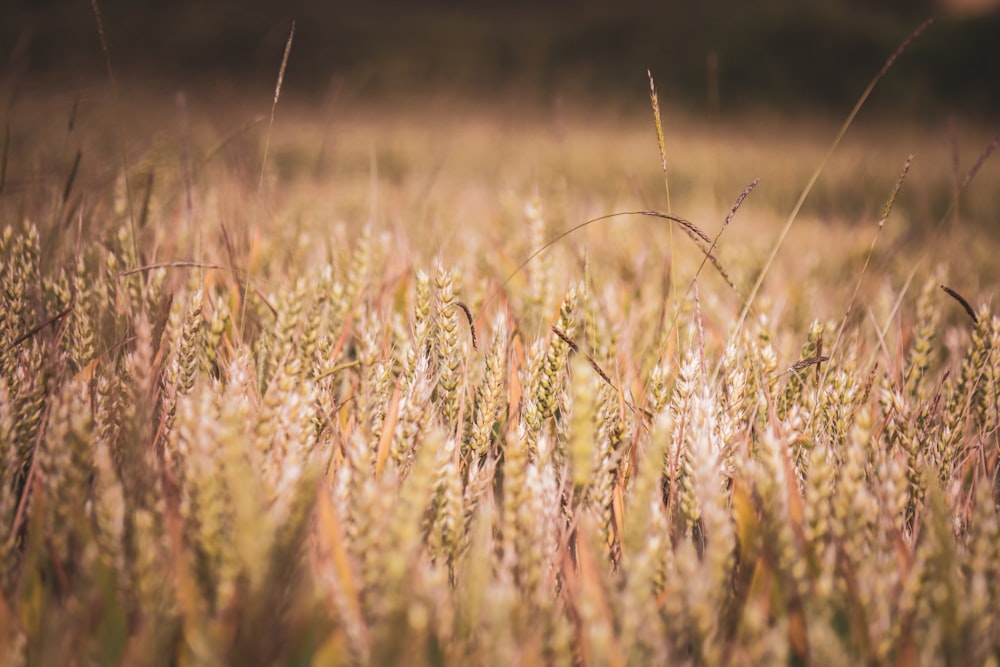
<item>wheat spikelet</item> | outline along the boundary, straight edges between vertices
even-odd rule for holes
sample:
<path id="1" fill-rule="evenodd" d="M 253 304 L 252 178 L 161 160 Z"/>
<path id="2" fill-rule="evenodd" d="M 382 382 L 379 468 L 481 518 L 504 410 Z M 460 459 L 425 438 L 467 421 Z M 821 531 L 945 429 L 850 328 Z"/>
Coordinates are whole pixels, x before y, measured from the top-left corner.
<path id="1" fill-rule="evenodd" d="M 810 385 L 814 386 L 816 382 L 808 382 L 808 376 L 805 370 L 800 371 L 796 369 L 789 373 L 789 379 L 784 391 L 779 398 L 776 408 L 776 412 L 779 419 L 785 420 L 792 405 L 797 405 L 806 409 L 810 408 L 815 397 L 807 390 Z M 800 358 L 804 360 L 818 357 L 823 333 L 825 326 L 815 320 L 809 329 L 806 341 L 802 347 Z"/>
<path id="2" fill-rule="evenodd" d="M 833 539 L 834 521 L 833 501 L 837 479 L 837 461 L 833 451 L 827 443 L 819 443 L 811 449 L 807 475 L 804 486 L 804 501 L 803 532 L 806 545 L 814 567 L 818 567 L 825 557 Z"/>
<path id="3" fill-rule="evenodd" d="M 436 293 L 435 326 L 437 334 L 432 367 L 437 373 L 437 389 L 435 397 L 440 406 L 440 413 L 444 423 L 450 424 L 455 422 L 459 412 L 461 400 L 460 386 L 462 370 L 462 350 L 459 338 L 459 324 L 456 297 L 455 275 L 439 265 L 435 280 Z"/>
<path id="4" fill-rule="evenodd" d="M 432 310 L 432 294 L 430 278 L 426 272 L 418 270 L 415 275 L 415 293 L 413 319 L 413 331 L 405 355 L 404 364 L 404 377 L 407 384 L 412 384 L 418 365 L 432 347 L 436 338 L 435 322 L 431 316 Z"/>
<path id="5" fill-rule="evenodd" d="M 596 379 L 586 366 L 584 359 L 578 355 L 570 360 L 570 376 L 572 380 L 569 392 L 568 443 L 566 447 L 571 482 L 575 493 L 580 501 L 587 501 L 593 492 L 593 480 L 600 467 L 601 453 L 596 446 L 597 392 Z"/>
<path id="6" fill-rule="evenodd" d="M 629 510 L 626 514 L 622 544 L 622 569 L 625 580 L 621 615 L 623 644 L 637 663 L 648 661 L 660 662 L 666 659 L 666 645 L 657 606 L 657 596 L 662 589 L 662 580 L 666 556 L 670 549 L 669 530 L 663 504 L 662 483 L 668 438 L 672 430 L 669 414 L 663 413 L 654 422 L 648 443 L 639 461 L 628 496 Z"/>
<path id="7" fill-rule="evenodd" d="M 597 419 L 597 428 L 593 444 L 598 462 L 594 470 L 594 481 L 592 485 L 590 503 L 594 516 L 601 519 L 600 527 L 613 559 L 617 558 L 620 551 L 620 523 L 617 516 L 620 507 L 618 503 L 623 483 L 624 472 L 622 465 L 629 433 L 623 414 L 619 396 L 613 388 L 606 384 L 602 384 L 599 389 L 596 409 Z"/>
<path id="8" fill-rule="evenodd" d="M 220 376 L 227 360 L 225 343 L 232 336 L 227 336 L 233 326 L 231 312 L 224 304 L 216 302 L 213 307 L 208 325 L 205 329 L 202 344 L 204 354 L 200 355 L 200 370 L 204 375 L 215 378 Z"/>
<path id="9" fill-rule="evenodd" d="M 650 378 L 647 384 L 647 393 L 649 397 L 648 409 L 654 415 L 663 411 L 669 404 L 671 386 L 668 381 L 670 373 L 670 369 L 668 365 L 663 363 L 658 363 L 653 368 L 650 374 Z"/>
<path id="10" fill-rule="evenodd" d="M 73 308 L 70 314 L 68 330 L 65 344 L 70 358 L 76 368 L 80 369 L 92 360 L 96 354 L 97 330 L 92 313 L 92 303 L 96 301 L 91 284 L 86 276 L 87 268 L 81 256 L 76 263 L 74 272 L 71 279 Z"/>
<path id="11" fill-rule="evenodd" d="M 980 382 L 980 388 L 976 395 L 976 423 L 984 434 L 996 433 L 1000 423 L 1000 317 L 993 315 L 988 317 L 987 331 L 984 331 L 984 345 L 986 349 Z M 987 319 L 985 312 L 983 318 Z"/>
<path id="12" fill-rule="evenodd" d="M 81 381 L 65 383 L 50 409 L 46 431 L 37 454 L 42 487 L 45 499 L 43 506 L 47 514 L 44 523 L 50 532 L 49 536 L 56 559 L 65 562 L 71 559 L 74 547 L 78 549 L 83 537 L 81 533 L 84 502 L 88 494 L 89 478 L 91 472 L 93 419 L 86 403 L 87 393 Z"/>
<path id="13" fill-rule="evenodd" d="M 113 465 L 109 441 L 97 434 L 94 452 L 94 478 L 91 489 L 91 511 L 93 516 L 94 534 L 101 556 L 109 566 L 119 573 L 125 571 L 125 559 L 123 544 L 127 509 L 123 490 Z"/>
<path id="14" fill-rule="evenodd" d="M 918 298 L 916 306 L 916 320 L 908 360 L 905 381 L 906 391 L 916 405 L 926 399 L 926 388 L 924 382 L 925 375 L 932 363 L 933 345 L 940 319 L 937 311 L 934 307 L 935 288 L 939 280 L 929 279 L 925 284 Z"/>
<path id="15" fill-rule="evenodd" d="M 328 318 L 333 320 L 330 306 L 333 289 L 333 268 L 328 264 L 311 273 L 308 283 L 312 287 L 308 296 L 309 308 L 304 318 L 299 344 L 300 354 L 314 377 L 322 374 L 321 367 L 325 358 L 321 349 L 320 339 L 325 335 L 330 336 L 330 329 L 337 330 L 338 321 L 332 329 L 326 326 Z"/>
<path id="16" fill-rule="evenodd" d="M 13 582 L 14 567 L 17 557 L 17 537 L 13 529 L 13 525 L 19 499 L 17 481 L 20 475 L 21 464 L 16 454 L 17 450 L 14 444 L 15 425 L 7 379 L 0 376 L 0 520 L 4 536 L 0 542 L 0 561 L 4 575 L 0 583 L 3 591 L 8 592 Z"/>
<path id="17" fill-rule="evenodd" d="M 46 353 L 37 342 L 30 341 L 8 355 L 15 364 L 12 375 L 8 380 L 11 391 L 12 422 L 13 426 L 10 439 L 6 445 L 10 450 L 9 456 L 10 464 L 15 470 L 14 475 L 19 477 L 23 471 L 27 471 L 35 444 L 42 428 L 50 386 L 52 370 L 46 364 Z"/>
<path id="18" fill-rule="evenodd" d="M 366 225 L 358 239 L 351 258 L 343 298 L 340 302 L 341 308 L 348 308 L 360 301 L 371 282 L 372 274 L 374 266 L 377 261 L 376 250 L 377 250 L 371 226 Z M 347 312 L 341 311 L 339 319 L 343 320 Z"/>
<path id="19" fill-rule="evenodd" d="M 783 582 L 781 591 L 783 602 L 789 610 L 798 608 L 806 591 L 806 561 L 802 543 L 797 537 L 794 528 L 801 520 L 795 513 L 798 502 L 798 489 L 786 463 L 791 448 L 787 437 L 770 430 L 761 435 L 758 453 L 749 468 L 748 472 L 760 501 L 766 553 Z"/>
<path id="20" fill-rule="evenodd" d="M 704 588 L 704 595 L 699 601 L 699 635 L 702 641 L 699 653 L 707 663 L 719 662 L 722 630 L 719 626 L 727 600 L 736 539 L 729 510 L 722 456 L 722 443 L 718 439 L 712 403 L 705 387 L 695 400 L 690 428 L 695 459 L 693 472 L 694 492 L 699 511 L 699 534 L 705 545 L 702 551 L 702 578 L 713 583 Z"/>
<path id="21" fill-rule="evenodd" d="M 528 428 L 527 432 L 532 450 L 535 441 L 540 435 L 542 423 L 553 415 L 562 387 L 564 373 L 570 350 L 570 346 L 562 336 L 553 335 L 545 347 L 534 352 L 528 392 L 531 399 L 532 410 L 522 410 L 522 416 Z M 575 326 L 575 311 L 579 292 L 577 286 L 571 286 L 564 298 L 559 311 L 559 318 L 556 328 L 568 337 L 572 337 Z"/>
<path id="22" fill-rule="evenodd" d="M 364 435 L 371 444 L 373 454 L 382 430 L 388 403 L 392 392 L 393 374 L 393 359 L 385 358 L 381 350 L 383 343 L 383 326 L 376 316 L 367 312 L 360 319 L 360 348 L 358 358 L 361 376 L 358 397 L 358 414 L 359 424 Z"/>
<path id="23" fill-rule="evenodd" d="M 198 574 L 208 605 L 215 606 L 220 588 L 224 599 L 231 594 L 228 588 L 233 585 L 232 579 L 222 583 L 224 554 L 232 553 L 229 541 L 233 522 L 229 494 L 225 486 L 226 472 L 220 463 L 224 458 L 220 449 L 225 437 L 217 412 L 212 404 L 211 395 L 204 387 L 192 393 L 182 395 L 177 404 L 175 423 L 168 441 L 169 455 L 174 467 L 174 473 L 179 485 L 179 510 L 189 536 L 192 564 Z M 227 563 L 229 577 L 233 575 L 231 563 Z"/>
<path id="24" fill-rule="evenodd" d="M 286 362 L 297 362 L 301 364 L 304 360 L 298 354 L 297 339 L 301 334 L 306 308 L 308 285 L 306 279 L 300 276 L 294 282 L 292 288 L 283 289 L 270 300 L 277 311 L 275 324 L 268 337 L 268 352 L 266 369 L 278 373 L 282 364 Z"/>
<path id="25" fill-rule="evenodd" d="M 422 357 L 417 363 L 413 380 L 406 389 L 400 401 L 398 420 L 394 430 L 390 447 L 390 456 L 401 473 L 405 473 L 413 462 L 416 447 L 422 435 L 429 428 L 431 421 L 430 403 L 434 386 L 429 375 L 427 357 Z"/>
<path id="26" fill-rule="evenodd" d="M 693 489 L 692 475 L 695 455 L 691 448 L 691 416 L 697 388 L 697 380 L 700 374 L 700 366 L 693 353 L 688 352 L 680 367 L 671 403 L 671 416 L 675 431 L 671 448 L 668 454 L 669 462 L 668 484 L 671 511 L 678 510 L 676 516 L 681 522 L 687 534 L 701 517 Z"/>
<path id="27" fill-rule="evenodd" d="M 553 272 L 554 268 L 550 253 L 544 253 L 529 267 L 528 284 L 528 292 L 526 298 L 526 320 L 531 321 L 543 320 L 551 310 L 555 298 Z M 541 201 L 537 195 L 524 205 L 524 215 L 526 219 L 529 247 L 533 249 L 544 247 L 546 242 L 545 223 Z"/>
<path id="28" fill-rule="evenodd" d="M 970 646 L 971 659 L 987 660 L 990 653 L 996 651 L 1000 642 L 997 638 L 997 612 L 1000 607 L 1000 596 L 998 586 L 1000 582 L 1000 523 L 993 491 L 984 478 L 980 478 L 976 486 L 966 546 L 965 580 L 967 608 L 966 623 Z"/>
<path id="29" fill-rule="evenodd" d="M 203 292 L 199 289 L 192 296 L 184 316 L 179 338 L 174 346 L 173 354 L 165 372 L 166 392 L 170 401 L 176 402 L 177 398 L 189 394 L 193 388 L 200 360 L 199 353 L 202 349 L 203 303 Z M 175 409 L 171 405 L 170 412 Z"/>
<path id="30" fill-rule="evenodd" d="M 449 571 L 453 573 L 462 543 L 462 535 L 465 524 L 465 513 L 461 471 L 456 462 L 457 454 L 457 445 L 453 439 L 449 439 L 437 453 L 436 477 L 431 505 L 424 519 L 427 526 L 428 555 L 435 559 L 441 559 L 448 564 Z"/>
<path id="31" fill-rule="evenodd" d="M 856 417 L 854 426 L 846 443 L 837 481 L 836 494 L 833 503 L 833 537 L 843 550 L 846 558 L 856 565 L 862 561 L 869 549 L 874 527 L 875 518 L 878 514 L 878 504 L 867 481 L 870 466 L 871 430 L 871 417 L 868 409 L 862 409 Z"/>
<path id="32" fill-rule="evenodd" d="M 130 526 L 133 557 L 130 564 L 131 586 L 141 618 L 139 622 L 140 633 L 136 641 L 137 651 L 163 651 L 175 631 L 177 621 L 176 598 L 169 580 L 162 575 L 169 571 L 168 554 L 163 533 L 162 518 L 156 510 L 138 509 L 131 516 Z"/>
<path id="33" fill-rule="evenodd" d="M 507 354 L 508 338 L 506 320 L 503 316 L 498 316 L 494 329 L 494 336 L 490 351 L 484 360 L 483 381 L 477 389 L 477 398 L 475 416 L 467 446 L 473 457 L 480 458 L 486 454 L 493 440 L 493 434 L 496 423 L 503 410 L 503 383 L 507 374 Z"/>
<path id="34" fill-rule="evenodd" d="M 560 518 L 558 488 L 551 457 L 539 457 L 538 460 L 528 461 L 522 482 L 515 474 L 514 479 L 524 487 L 515 491 L 519 501 L 515 509 L 514 540 L 517 558 L 515 575 L 529 613 L 533 609 L 545 608 L 552 594 L 553 575 L 558 554 L 559 524 Z M 543 449 L 548 443 L 543 439 L 538 444 Z"/>
<path id="35" fill-rule="evenodd" d="M 518 537 L 523 527 L 518 525 L 519 510 L 527 501 L 526 477 L 530 458 L 523 426 L 513 430 L 509 430 L 503 443 L 502 490 L 502 499 L 500 519 L 500 529 L 505 564 L 515 575 L 519 560 L 518 547 Z"/>
<path id="36" fill-rule="evenodd" d="M 981 397 L 987 388 L 981 381 L 986 365 L 990 361 L 991 351 L 990 319 L 988 310 L 983 308 L 973 328 L 972 339 L 962 362 L 960 375 L 957 380 L 949 379 L 944 388 L 946 399 L 943 416 L 943 422 L 938 441 L 934 444 L 933 459 L 939 467 L 939 478 L 943 483 L 950 478 L 953 468 L 963 453 L 963 439 L 969 418 L 973 416 L 972 425 L 973 429 L 981 425 L 982 411 L 984 403 Z"/>

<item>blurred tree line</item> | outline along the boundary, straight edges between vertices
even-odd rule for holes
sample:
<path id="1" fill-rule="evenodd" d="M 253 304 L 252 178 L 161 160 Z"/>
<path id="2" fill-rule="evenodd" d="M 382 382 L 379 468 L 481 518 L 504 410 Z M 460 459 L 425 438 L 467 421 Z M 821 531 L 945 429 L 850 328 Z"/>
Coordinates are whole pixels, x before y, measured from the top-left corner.
<path id="1" fill-rule="evenodd" d="M 932 0 L 762 0 L 754 2 L 659 0 L 604 1 L 592 0 L 429 0 L 422 2 L 395 0 L 311 0 L 220 2 L 208 0 L 99 0 L 116 67 L 147 80 L 159 76 L 165 86 L 224 81 L 237 84 L 273 80 L 292 18 L 298 23 L 287 80 L 303 94 L 324 95 L 333 79 L 360 96 L 407 95 L 455 92 L 471 96 L 514 95 L 543 104 L 558 97 L 631 105 L 645 93 L 645 69 L 651 67 L 663 92 L 675 104 L 724 113 L 758 108 L 782 111 L 840 111 L 849 106 L 897 45 L 926 17 L 939 13 L 937 23 L 915 44 L 881 85 L 871 105 L 890 114 L 902 109 L 930 116 L 955 112 L 992 119 L 1000 105 L 1000 59 L 995 44 L 1000 31 L 1000 12 L 971 16 L 950 15 Z M 7 80 L 16 76 L 78 82 L 103 75 L 103 62 L 90 3 L 84 0 L 8 0 L 0 5 L 0 58 Z"/>

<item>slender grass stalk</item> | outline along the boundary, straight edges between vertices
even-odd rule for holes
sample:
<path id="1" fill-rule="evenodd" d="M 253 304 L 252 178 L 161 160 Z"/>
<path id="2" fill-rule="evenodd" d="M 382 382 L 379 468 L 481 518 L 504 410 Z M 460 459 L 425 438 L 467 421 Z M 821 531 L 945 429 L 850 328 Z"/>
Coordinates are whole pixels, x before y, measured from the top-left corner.
<path id="1" fill-rule="evenodd" d="M 258 206 L 263 193 L 264 180 L 271 138 L 278 102 L 295 32 L 295 22 L 293 19 L 285 46 L 277 78 L 267 129 L 265 133 L 265 143 L 262 157 L 260 174 L 258 179 L 257 194 Z M 253 257 L 248 257 L 246 275 L 243 293 L 246 294 L 250 290 L 251 274 L 253 263 Z M 250 228 L 250 244 L 252 249 L 257 234 L 256 217 Z M 241 304 L 240 329 L 244 329 L 246 314 L 246 300 Z"/>
<path id="2" fill-rule="evenodd" d="M 933 21 L 933 19 L 927 19 L 910 34 L 889 57 L 882 67 L 865 88 L 837 132 L 832 143 L 804 187 L 777 237 L 773 246 L 749 294 L 735 326 L 736 331 L 741 329 L 762 285 L 802 207 L 822 173 L 863 106 L 879 82 L 911 43 L 918 38 Z M 718 366 L 714 375 L 718 375 Z"/>
<path id="3" fill-rule="evenodd" d="M 105 62 L 109 83 L 111 88 L 112 98 L 115 115 L 121 118 L 118 86 L 112 65 L 110 51 L 98 0 L 91 0 L 92 12 L 95 18 L 98 35 Z M 117 145 L 124 183 L 131 235 L 133 257 L 137 264 L 139 260 L 138 239 L 137 230 L 133 207 L 133 201 L 129 176 L 129 166 L 124 144 L 120 135 L 116 134 L 115 139 Z"/>

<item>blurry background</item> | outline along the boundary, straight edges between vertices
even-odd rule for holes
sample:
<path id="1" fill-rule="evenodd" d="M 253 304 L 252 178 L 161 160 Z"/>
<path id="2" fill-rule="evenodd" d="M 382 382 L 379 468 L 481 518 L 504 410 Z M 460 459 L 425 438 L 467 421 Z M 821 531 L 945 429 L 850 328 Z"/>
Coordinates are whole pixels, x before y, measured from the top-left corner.
<path id="1" fill-rule="evenodd" d="M 692 112 L 728 113 L 757 110 L 844 114 L 888 55 L 924 18 L 935 16 L 937 21 L 878 88 L 870 112 L 933 119 L 955 114 L 968 119 L 996 120 L 1000 93 L 1000 16 L 997 0 L 764 0 L 749 2 L 669 0 L 604 2 L 580 0 L 515 1 L 483 0 L 441 0 L 434 2 L 315 0 L 216 2 L 205 0 L 100 0 L 114 67 L 126 83 L 149 82 L 173 88 L 261 85 L 272 87 L 292 18 L 298 23 L 286 81 L 290 94 L 323 98 L 331 92 L 372 100 L 448 94 L 483 100 L 506 99 L 544 107 L 565 102 L 632 108 L 647 95 L 646 67 L 652 68 L 663 98 Z M 0 66 L 22 86 L 86 86 L 106 76 L 89 0 L 5 0 L 0 11 Z"/>

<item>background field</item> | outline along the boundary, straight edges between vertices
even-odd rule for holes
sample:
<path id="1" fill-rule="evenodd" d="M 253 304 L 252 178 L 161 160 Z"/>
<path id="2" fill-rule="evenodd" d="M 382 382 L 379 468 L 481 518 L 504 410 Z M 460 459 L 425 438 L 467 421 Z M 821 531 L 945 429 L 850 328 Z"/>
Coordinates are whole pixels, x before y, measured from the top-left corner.
<path id="1" fill-rule="evenodd" d="M 903 112 L 907 118 L 942 118 L 952 113 L 996 120 L 998 65 L 993 42 L 1000 22 L 994 0 L 981 0 L 988 12 L 964 13 L 948 8 L 972 2 L 869 2 L 817 0 L 805 3 L 776 0 L 744 4 L 715 0 L 699 3 L 629 0 L 613 3 L 561 0 L 538 2 L 364 2 L 294 0 L 277 4 L 264 0 L 237 3 L 184 0 L 170 4 L 111 0 L 101 4 L 116 67 L 134 83 L 153 79 L 164 88 L 189 87 L 196 82 L 256 91 L 269 88 L 292 20 L 298 20 L 298 39 L 287 73 L 290 94 L 319 101 L 334 87 L 347 100 L 373 98 L 389 100 L 445 92 L 481 99 L 513 98 L 520 105 L 549 105 L 557 98 L 633 110 L 644 99 L 645 68 L 652 68 L 668 103 L 702 115 L 717 110 L 724 115 L 750 108 L 773 112 L 842 113 L 897 44 L 928 16 L 936 16 L 937 26 L 914 46 L 870 103 L 871 112 Z M 46 2 L 8 2 L 0 11 L 0 49 L 9 72 L 28 72 L 33 82 L 51 77 L 75 85 L 105 71 L 89 2 L 50 0 Z"/>

